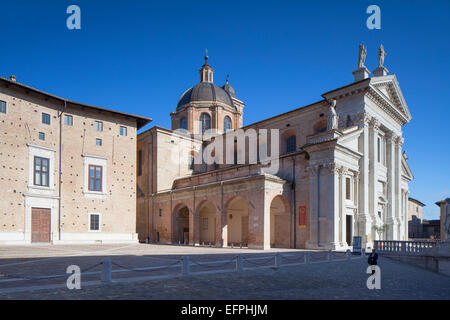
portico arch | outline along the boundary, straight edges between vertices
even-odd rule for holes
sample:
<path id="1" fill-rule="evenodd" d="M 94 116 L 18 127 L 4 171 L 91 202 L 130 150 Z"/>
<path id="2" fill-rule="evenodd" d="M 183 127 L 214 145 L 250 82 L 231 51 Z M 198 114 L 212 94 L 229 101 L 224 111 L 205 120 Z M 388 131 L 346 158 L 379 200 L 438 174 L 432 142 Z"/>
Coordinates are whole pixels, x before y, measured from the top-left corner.
<path id="1" fill-rule="evenodd" d="M 288 248 L 290 241 L 290 208 L 288 200 L 282 195 L 276 195 L 272 200 L 270 206 L 270 243 L 271 247 Z"/>
<path id="2" fill-rule="evenodd" d="M 238 245 L 247 246 L 248 244 L 249 214 L 249 209 L 247 201 L 241 196 L 236 196 L 228 201 L 226 207 L 227 231 L 227 244 L 229 245 L 240 246 Z"/>
<path id="3" fill-rule="evenodd" d="M 199 230 L 199 240 L 200 244 L 215 244 L 216 238 L 216 207 L 211 201 L 205 200 L 199 205 L 198 214 L 199 224 L 198 222 Z"/>
<path id="4" fill-rule="evenodd" d="M 183 204 L 179 204 L 181 205 L 176 206 L 173 212 L 173 231 L 172 236 L 174 243 L 189 244 L 189 217 L 190 211 L 188 207 Z"/>

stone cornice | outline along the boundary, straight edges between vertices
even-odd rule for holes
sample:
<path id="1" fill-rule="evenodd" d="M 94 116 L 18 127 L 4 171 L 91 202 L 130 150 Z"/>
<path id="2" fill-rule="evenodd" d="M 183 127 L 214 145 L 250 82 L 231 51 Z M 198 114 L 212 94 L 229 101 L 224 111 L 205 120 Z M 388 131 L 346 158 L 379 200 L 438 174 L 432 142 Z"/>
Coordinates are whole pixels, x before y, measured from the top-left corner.
<path id="1" fill-rule="evenodd" d="M 408 122 L 408 119 L 402 114 L 397 110 L 396 106 L 393 105 L 376 90 L 374 88 L 370 87 L 370 88 L 367 92 L 367 97 L 379 107 L 389 115 L 398 123 L 402 126 Z"/>

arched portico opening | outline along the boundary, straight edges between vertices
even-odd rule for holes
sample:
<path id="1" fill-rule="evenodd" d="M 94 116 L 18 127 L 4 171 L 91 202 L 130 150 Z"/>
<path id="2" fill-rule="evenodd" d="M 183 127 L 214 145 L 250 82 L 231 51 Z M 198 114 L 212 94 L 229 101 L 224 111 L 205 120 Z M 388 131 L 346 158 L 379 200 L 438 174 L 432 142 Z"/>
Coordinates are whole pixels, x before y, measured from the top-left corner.
<path id="1" fill-rule="evenodd" d="M 286 198 L 281 195 L 277 195 L 272 201 L 270 207 L 270 243 L 271 247 L 288 248 L 290 243 L 290 207 L 288 202 Z"/>
<path id="2" fill-rule="evenodd" d="M 214 204 L 210 201 L 206 201 L 200 204 L 198 213 L 199 225 L 198 223 L 199 229 L 199 240 L 200 244 L 215 244 L 216 238 L 216 208 Z"/>
<path id="3" fill-rule="evenodd" d="M 248 204 L 244 198 L 238 196 L 234 198 L 229 201 L 226 207 L 227 229 L 227 237 L 228 241 L 227 245 L 231 246 L 232 244 L 235 246 L 248 246 L 249 213 Z"/>
<path id="4" fill-rule="evenodd" d="M 180 205 L 174 210 L 173 217 L 173 223 L 174 227 L 173 238 L 175 243 L 185 244 L 189 244 L 189 208 L 185 205 Z"/>

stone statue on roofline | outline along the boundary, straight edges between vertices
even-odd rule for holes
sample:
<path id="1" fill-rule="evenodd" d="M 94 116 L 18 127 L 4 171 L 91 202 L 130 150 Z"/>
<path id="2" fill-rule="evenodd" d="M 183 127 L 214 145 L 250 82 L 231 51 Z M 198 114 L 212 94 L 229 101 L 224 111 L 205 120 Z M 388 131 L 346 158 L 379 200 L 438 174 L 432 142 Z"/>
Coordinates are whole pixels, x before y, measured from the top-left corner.
<path id="1" fill-rule="evenodd" d="M 365 68 L 365 64 L 366 56 L 367 53 L 366 48 L 362 42 L 359 46 L 358 64 L 358 69 Z"/>
<path id="2" fill-rule="evenodd" d="M 378 51 L 378 61 L 379 63 L 378 68 L 380 68 L 384 67 L 384 59 L 387 54 L 384 49 L 383 45 L 381 44 Z"/>

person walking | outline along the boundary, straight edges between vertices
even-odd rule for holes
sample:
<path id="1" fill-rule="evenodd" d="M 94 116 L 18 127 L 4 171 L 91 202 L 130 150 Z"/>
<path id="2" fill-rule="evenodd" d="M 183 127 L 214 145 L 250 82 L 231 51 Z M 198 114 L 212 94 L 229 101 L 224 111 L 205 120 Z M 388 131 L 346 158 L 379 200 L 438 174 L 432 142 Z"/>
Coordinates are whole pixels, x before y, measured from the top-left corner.
<path id="1" fill-rule="evenodd" d="M 368 264 L 371 265 L 377 265 L 378 254 L 376 253 L 375 249 L 372 249 L 372 251 L 368 258 Z M 376 271 L 372 270 L 372 274 L 376 273 L 374 272 Z"/>

